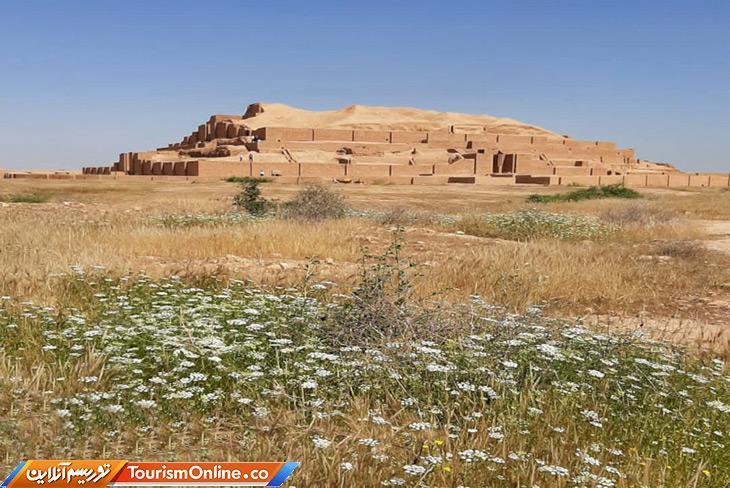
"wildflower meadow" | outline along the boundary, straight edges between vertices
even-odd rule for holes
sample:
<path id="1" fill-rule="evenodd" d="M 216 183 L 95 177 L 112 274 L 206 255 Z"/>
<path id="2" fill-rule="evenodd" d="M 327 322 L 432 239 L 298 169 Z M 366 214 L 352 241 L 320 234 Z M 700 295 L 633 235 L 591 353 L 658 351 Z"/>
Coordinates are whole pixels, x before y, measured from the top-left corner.
<path id="1" fill-rule="evenodd" d="M 730 477 L 730 376 L 723 362 L 708 355 L 690 354 L 679 347 L 545 316 L 538 306 L 516 315 L 473 296 L 469 303 L 438 315 L 402 313 L 409 327 L 383 337 L 356 335 L 348 342 L 332 332 L 334 327 L 361 327 L 351 315 L 339 313 L 358 297 L 339 291 L 333 282 L 310 283 L 298 288 L 264 290 L 234 279 L 225 284 L 191 284 L 175 278 L 156 281 L 142 274 L 113 278 L 102 270 L 76 270 L 55 277 L 63 300 L 53 307 L 2 297 L 0 304 L 0 377 L 3 438 L 13 439 L 12 457 L 73 456 L 85 455 L 154 458 L 174 452 L 219 460 L 222 451 L 232 459 L 301 461 L 291 486 L 527 486 L 531 487 L 572 486 L 726 486 Z M 223 450 L 213 450 L 217 442 L 225 442 Z"/>

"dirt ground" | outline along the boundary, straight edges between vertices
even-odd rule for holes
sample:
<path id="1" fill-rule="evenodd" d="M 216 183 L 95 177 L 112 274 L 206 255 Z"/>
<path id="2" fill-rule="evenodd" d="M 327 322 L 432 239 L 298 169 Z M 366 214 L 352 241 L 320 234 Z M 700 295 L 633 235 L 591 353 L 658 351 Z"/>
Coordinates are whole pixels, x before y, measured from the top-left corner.
<path id="1" fill-rule="evenodd" d="M 730 253 L 730 221 L 724 220 L 709 221 L 708 220 L 699 221 L 707 233 L 708 237 L 704 244 L 710 249 L 725 253 Z"/>

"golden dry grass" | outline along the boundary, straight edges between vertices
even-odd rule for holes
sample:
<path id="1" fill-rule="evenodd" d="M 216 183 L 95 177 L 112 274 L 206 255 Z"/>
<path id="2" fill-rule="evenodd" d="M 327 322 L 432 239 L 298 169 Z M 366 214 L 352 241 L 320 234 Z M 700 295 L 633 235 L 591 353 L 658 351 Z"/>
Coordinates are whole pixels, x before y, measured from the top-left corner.
<path id="1" fill-rule="evenodd" d="M 52 412 L 38 412 L 38 416 L 15 415 L 13 419 L 23 418 L 23 423 L 14 427 L 21 435 L 14 440 L 21 446 L 20 457 L 24 459 L 64 459 L 70 457 L 78 459 L 129 459 L 151 461 L 199 462 L 203 460 L 265 462 L 275 459 L 296 460 L 301 464 L 292 477 L 291 486 L 338 486 L 380 486 L 375 480 L 382 478 L 383 463 L 373 461 L 366 447 L 343 449 L 339 446 L 357 446 L 358 439 L 377 438 L 382 445 L 395 445 L 401 447 L 395 456 L 389 456 L 389 464 L 412 464 L 415 456 L 438 456 L 466 443 L 462 440 L 450 439 L 440 433 L 424 433 L 418 443 L 408 440 L 391 429 L 364 424 L 361 419 L 368 417 L 368 406 L 364 398 L 360 405 L 339 413 L 336 417 L 313 420 L 305 415 L 289 409 L 272 412 L 266 420 L 248 419 L 244 422 L 228 418 L 225 425 L 211 424 L 198 416 L 189 416 L 183 433 L 177 428 L 173 433 L 167 424 L 153 424 L 142 436 L 133 431 L 123 431 L 111 438 L 103 436 L 89 436 L 86 442 L 67 447 L 55 442 L 54 434 L 63 431 L 59 421 L 48 422 Z M 632 452 L 633 467 L 623 470 L 624 474 L 646 486 L 679 486 L 673 480 L 671 470 L 662 469 L 662 460 L 645 461 Z M 430 478 L 432 486 L 456 486 L 459 479 L 468 473 L 471 480 L 479 482 L 479 472 L 457 458 L 436 470 Z M 481 446 L 495 444 L 488 434 L 494 420 L 487 418 L 473 421 L 472 428 L 479 433 L 468 436 L 468 445 Z M 543 455 L 562 465 L 570 465 L 575 455 L 572 449 L 552 442 Z M 506 458 L 509 452 L 529 452 L 533 447 L 528 438 L 522 441 L 503 442 L 497 448 L 496 455 Z M 335 447 L 324 452 L 311 446 L 314 435 L 337 440 Z M 559 415 L 553 415 L 536 434 L 548 438 L 555 435 L 549 424 L 564 421 Z M 526 486 L 533 486 L 544 477 L 534 469 L 521 478 Z M 708 478 L 699 470 L 690 477 L 695 486 L 722 486 L 698 484 Z M 404 411 L 399 418 L 402 422 L 418 421 L 418 417 Z M 357 467 L 354 471 L 343 471 L 340 463 L 356 461 Z M 570 486 L 562 480 L 555 480 L 553 486 Z M 569 439 L 570 446 L 580 445 L 578 439 Z M 627 488 L 631 485 L 622 480 L 617 486 Z M 19 401 L 14 408 L 22 409 L 25 405 Z M 530 397 L 526 393 L 524 404 L 529 405 Z M 9 469 L 12 465 L 8 456 L 6 463 Z"/>
<path id="2" fill-rule="evenodd" d="M 111 203 L 116 205 L 149 209 L 156 211 L 165 208 L 199 212 L 219 210 L 227 207 L 231 197 L 237 192 L 237 185 L 221 181 L 114 181 L 18 180 L 0 179 L 0 195 L 25 194 L 41 194 L 56 202 L 71 201 L 90 203 Z M 404 208 L 447 213 L 468 213 L 476 211 L 505 211 L 537 205 L 525 201 L 530 194 L 548 194 L 565 193 L 571 189 L 563 187 L 484 187 L 464 185 L 416 186 L 372 185 L 342 185 L 334 186 L 355 208 L 380 209 Z M 730 191 L 722 189 L 669 190 L 649 188 L 639 190 L 647 202 L 673 214 L 705 219 L 730 219 Z M 627 202 L 613 199 L 541 204 L 540 208 L 565 212 L 592 213 Z M 264 196 L 277 200 L 288 200 L 301 188 L 295 185 L 274 184 L 263 186 Z"/>
<path id="3" fill-rule="evenodd" d="M 143 270 L 164 272 L 160 265 L 173 262 L 179 270 L 189 264 L 203 268 L 207 262 L 230 256 L 242 256 L 256 260 L 305 260 L 315 257 L 340 261 L 355 261 L 360 252 L 360 237 L 377 233 L 369 224 L 356 220 L 311 224 L 275 220 L 222 226 L 190 226 L 168 227 L 138 214 L 116 213 L 90 215 L 86 209 L 44 207 L 25 210 L 20 212 L 0 211 L 0 247 L 5 250 L 0 256 L 0 264 L 4 271 L 0 280 L 0 288 L 6 294 L 31 298 L 47 297 L 46 279 L 50 274 L 64 272 L 74 265 L 85 267 L 103 266 L 117 274 Z"/>
<path id="4" fill-rule="evenodd" d="M 478 235 L 480 230 L 407 217 L 396 223 L 406 226 L 406 253 L 421 269 L 415 286 L 420 297 L 438 294 L 460 301 L 473 293 L 520 310 L 531 304 L 545 304 L 556 313 L 634 314 L 643 312 L 716 321 L 729 306 L 725 303 L 730 276 L 727 257 L 717 253 L 676 251 L 687 242 L 704 239 L 703 229 L 677 209 L 686 208 L 702 218 L 722 217 L 727 191 L 686 192 L 650 191 L 642 201 L 598 200 L 537 205 L 524 202 L 527 195 L 536 191 L 555 193 L 555 188 L 406 187 L 337 185 L 350 204 L 359 209 L 406 209 L 428 215 L 447 212 L 474 215 L 487 211 L 509 211 L 532 207 L 551 212 L 596 215 L 606 223 L 622 225 L 622 231 L 599 241 L 567 242 L 545 239 L 523 243 L 456 235 L 455 229 Z M 346 287 L 365 246 L 377 251 L 388 244 L 390 223 L 371 219 L 351 218 L 314 224 L 275 220 L 227 225 L 161 225 L 155 215 L 214 214 L 229 211 L 238 186 L 222 182 L 89 182 L 0 180 L 1 194 L 43 194 L 51 200 L 46 204 L 13 204 L 0 209 L 0 268 L 0 293 L 43 301 L 54 299 L 47 277 L 76 265 L 86 267 L 101 265 L 118 274 L 144 269 L 154 276 L 175 275 L 249 278 L 270 285 L 300 284 L 310 258 L 320 259 L 315 272 Z M 264 185 L 264 194 L 272 199 L 287 200 L 300 188 L 294 186 Z M 708 203 L 720 201 L 714 208 Z"/>
<path id="5" fill-rule="evenodd" d="M 476 294 L 493 303 L 511 304 L 520 310 L 532 304 L 551 304 L 556 308 L 576 312 L 608 311 L 635 312 L 646 309 L 665 314 L 681 310 L 678 300 L 691 296 L 706 296 L 725 282 L 727 275 L 719 264 L 703 265 L 704 255 L 664 261 L 651 254 L 637 254 L 636 249 L 630 246 L 608 244 L 538 241 L 511 245 L 485 246 L 460 254 L 457 259 L 446 260 L 427 272 L 424 282 L 429 289 L 437 282 L 443 289 L 456 289 L 462 294 Z"/>

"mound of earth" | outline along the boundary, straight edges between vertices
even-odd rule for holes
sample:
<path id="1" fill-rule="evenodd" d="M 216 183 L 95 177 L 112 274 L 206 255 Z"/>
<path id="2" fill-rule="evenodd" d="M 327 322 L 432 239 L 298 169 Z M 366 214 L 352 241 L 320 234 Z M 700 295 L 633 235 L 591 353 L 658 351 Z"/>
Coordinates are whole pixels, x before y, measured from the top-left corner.
<path id="1" fill-rule="evenodd" d="M 545 129 L 508 118 L 501 118 L 488 115 L 476 115 L 454 112 L 444 112 L 404 107 L 389 107 L 352 105 L 338 110 L 326 111 L 313 111 L 301 109 L 278 103 L 256 103 L 248 106 L 243 118 L 243 124 L 253 129 L 264 127 L 299 127 L 371 130 L 422 131 L 448 130 L 455 127 L 461 132 L 467 132 L 470 127 L 475 132 L 487 131 L 505 134 L 546 135 L 559 137 L 559 135 Z"/>

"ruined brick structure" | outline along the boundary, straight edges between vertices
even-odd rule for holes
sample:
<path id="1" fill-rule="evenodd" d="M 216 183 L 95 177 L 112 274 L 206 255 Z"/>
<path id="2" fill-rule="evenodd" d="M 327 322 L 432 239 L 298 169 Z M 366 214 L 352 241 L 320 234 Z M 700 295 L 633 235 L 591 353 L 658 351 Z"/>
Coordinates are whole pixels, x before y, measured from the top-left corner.
<path id="1" fill-rule="evenodd" d="M 386 121 L 379 122 L 367 107 L 352 107 L 334 112 L 309 112 L 292 109 L 294 123 L 283 125 L 290 120 L 274 111 L 284 106 L 251 104 L 243 115 L 215 115 L 180 141 L 154 151 L 121 153 L 114 166 L 83 168 L 83 175 L 120 175 L 161 177 L 218 178 L 233 176 L 263 176 L 283 182 L 335 181 L 345 183 L 442 184 L 489 184 L 594 185 L 621 184 L 634 187 L 730 186 L 730 176 L 726 174 L 683 174 L 671 165 L 638 160 L 633 149 L 618 148 L 614 142 L 577 140 L 514 121 L 477 116 L 400 109 L 400 119 L 391 122 L 393 109 L 379 109 Z M 317 127 L 297 126 L 302 119 Z"/>

